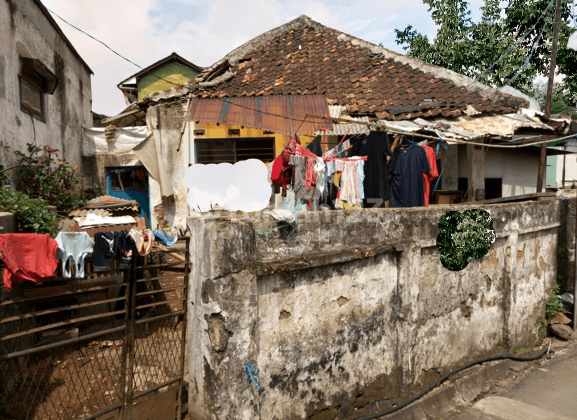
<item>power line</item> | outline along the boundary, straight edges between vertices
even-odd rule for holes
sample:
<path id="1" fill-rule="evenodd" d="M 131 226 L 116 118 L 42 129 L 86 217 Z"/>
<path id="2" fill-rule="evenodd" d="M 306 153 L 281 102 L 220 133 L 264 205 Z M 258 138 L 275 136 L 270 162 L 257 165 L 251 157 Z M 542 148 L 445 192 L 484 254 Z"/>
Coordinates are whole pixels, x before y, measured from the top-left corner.
<path id="1" fill-rule="evenodd" d="M 546 18 L 542 29 L 538 37 L 534 43 L 532 47 L 531 51 L 529 55 L 525 61 L 522 66 L 517 72 L 503 87 L 510 85 L 523 71 L 530 63 L 529 63 L 532 56 L 533 55 L 536 48 L 540 41 L 546 27 L 546 20 L 549 16 L 551 12 L 552 11 L 549 11 Z"/>
<path id="2" fill-rule="evenodd" d="M 474 79 L 477 81 L 504 58 L 521 42 L 534 30 L 545 14 L 550 8 L 553 4 L 555 0 L 551 0 L 551 1 L 547 7 L 543 12 L 537 21 L 523 36 L 523 37 L 516 42 L 500 57 L 490 66 L 486 69 L 478 76 Z M 472 83 L 468 85 L 470 86 L 472 84 Z"/>
<path id="3" fill-rule="evenodd" d="M 86 32 L 78 28 L 65 20 L 53 11 L 50 9 L 46 8 L 46 9 L 64 22 L 70 26 L 83 33 L 89 37 L 102 44 L 103 45 L 115 54 L 134 65 L 141 69 L 143 68 L 115 51 L 103 42 L 97 39 Z"/>

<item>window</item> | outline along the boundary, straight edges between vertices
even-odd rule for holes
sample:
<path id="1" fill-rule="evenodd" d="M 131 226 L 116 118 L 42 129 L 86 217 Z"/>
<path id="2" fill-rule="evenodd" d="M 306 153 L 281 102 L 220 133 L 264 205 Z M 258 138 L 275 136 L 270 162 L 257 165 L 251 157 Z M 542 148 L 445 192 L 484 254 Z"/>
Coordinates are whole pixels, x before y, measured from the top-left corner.
<path id="1" fill-rule="evenodd" d="M 21 68 L 19 76 L 19 91 L 21 110 L 44 122 L 46 121 L 45 99 L 44 94 L 53 94 L 58 84 L 58 78 L 38 60 L 24 57 L 21 57 Z"/>
<path id="2" fill-rule="evenodd" d="M 204 164 L 229 162 L 233 164 L 239 161 L 250 159 L 258 159 L 267 162 L 273 161 L 275 157 L 274 150 L 274 138 L 245 138 L 241 139 L 195 139 L 195 145 L 196 163 Z"/>
<path id="3" fill-rule="evenodd" d="M 109 173 L 110 185 L 110 191 L 142 191 L 148 189 L 148 172 L 143 168 L 107 168 Z"/>

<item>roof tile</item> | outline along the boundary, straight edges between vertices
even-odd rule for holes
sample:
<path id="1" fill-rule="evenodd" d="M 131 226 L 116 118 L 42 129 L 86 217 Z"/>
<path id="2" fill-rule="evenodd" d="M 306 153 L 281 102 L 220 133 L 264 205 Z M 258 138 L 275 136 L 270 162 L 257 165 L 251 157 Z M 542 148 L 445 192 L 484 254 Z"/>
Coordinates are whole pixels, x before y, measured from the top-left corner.
<path id="1" fill-rule="evenodd" d="M 375 113 L 376 118 L 390 118 L 385 106 L 405 106 L 422 104 L 425 98 L 435 101 L 434 109 L 412 109 L 403 114 L 395 114 L 395 119 L 412 118 L 442 114 L 461 115 L 466 107 L 454 108 L 445 104 L 469 104 L 483 112 L 505 113 L 524 105 L 524 101 L 504 95 L 495 95 L 495 99 L 488 100 L 486 90 L 483 94 L 456 85 L 448 70 L 437 68 L 383 49 L 383 53 L 378 53 L 378 47 L 361 40 L 352 41 L 352 37 L 321 25 L 304 16 L 291 23 L 262 35 L 232 53 L 235 57 L 228 69 L 232 76 L 218 84 L 200 88 L 193 96 L 204 97 L 226 97 L 323 93 L 331 104 L 346 105 L 348 112 Z M 201 73 L 205 80 L 211 71 L 218 71 L 223 67 L 215 66 Z M 448 75 L 443 78 L 438 75 L 444 72 Z"/>

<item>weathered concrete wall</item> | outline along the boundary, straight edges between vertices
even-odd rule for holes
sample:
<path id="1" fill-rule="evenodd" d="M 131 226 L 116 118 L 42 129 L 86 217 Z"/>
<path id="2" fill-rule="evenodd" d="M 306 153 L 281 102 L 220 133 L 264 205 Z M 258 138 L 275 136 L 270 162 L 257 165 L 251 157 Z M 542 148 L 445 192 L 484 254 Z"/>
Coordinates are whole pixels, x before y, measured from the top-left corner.
<path id="1" fill-rule="evenodd" d="M 242 247 L 244 265 L 256 261 L 255 286 L 244 285 L 243 292 L 256 287 L 259 302 L 256 310 L 248 300 L 243 307 L 242 322 L 225 322 L 230 338 L 243 334 L 245 347 L 256 342 L 258 380 L 265 390 L 260 393 L 247 381 L 231 381 L 222 388 L 214 387 L 215 368 L 205 372 L 203 360 L 191 360 L 190 371 L 197 371 L 189 402 L 201 419 L 246 418 L 238 415 L 258 406 L 258 419 L 307 419 L 314 415 L 355 418 L 372 412 L 378 403 L 380 409 L 397 404 L 425 387 L 451 369 L 477 358 L 532 345 L 540 339 L 535 323 L 544 313 L 546 299 L 556 278 L 557 230 L 560 225 L 560 201 L 494 205 L 486 207 L 493 218 L 497 239 L 487 257 L 471 261 L 462 272 L 450 272 L 441 265 L 436 244 L 438 218 L 448 210 L 464 210 L 475 206 L 436 206 L 425 209 L 380 209 L 299 213 L 297 231 L 288 238 L 286 233 L 277 231 L 271 238 L 254 242 L 253 229 L 275 226 L 268 216 L 232 220 L 226 217 L 188 219 L 194 237 L 204 238 L 191 245 L 198 254 L 193 262 L 192 295 L 198 328 L 189 330 L 190 349 L 210 342 L 210 323 L 201 321 L 204 315 L 223 312 L 213 308 L 225 305 L 231 310 L 239 306 L 238 300 L 231 304 L 230 289 L 238 287 L 234 278 L 218 272 L 231 265 Z M 252 363 L 253 352 L 241 359 L 228 349 L 218 356 L 237 371 L 228 371 L 229 377 L 241 378 L 243 365 Z M 242 325 L 251 325 L 251 315 L 258 328 L 237 330 Z M 241 399 L 235 396 L 242 391 L 258 397 Z M 204 289 L 212 291 L 207 299 L 201 300 Z M 224 319 L 236 319 L 229 311 Z M 219 288 L 213 287 L 214 279 L 218 279 Z"/>
<path id="2" fill-rule="evenodd" d="M 61 150 L 59 156 L 74 164 L 81 164 L 82 126 L 92 127 L 91 104 L 91 87 L 90 72 L 79 60 L 39 8 L 34 0 L 0 0 L 0 116 L 0 164 L 6 167 L 12 166 L 16 159 L 13 150 L 26 151 L 26 143 L 36 143 L 39 147 L 47 146 Z M 54 94 L 45 96 L 46 122 L 32 117 L 21 110 L 18 74 L 20 70 L 20 56 L 38 59 L 60 78 Z"/>
<path id="3" fill-rule="evenodd" d="M 559 229 L 559 236 L 557 253 L 558 257 L 558 281 L 562 287 L 562 292 L 568 291 L 573 293 L 575 281 L 575 236 L 577 231 L 575 226 L 576 216 L 577 190 L 565 190 L 557 192 L 557 198 L 560 204 L 560 218 L 564 221 Z"/>

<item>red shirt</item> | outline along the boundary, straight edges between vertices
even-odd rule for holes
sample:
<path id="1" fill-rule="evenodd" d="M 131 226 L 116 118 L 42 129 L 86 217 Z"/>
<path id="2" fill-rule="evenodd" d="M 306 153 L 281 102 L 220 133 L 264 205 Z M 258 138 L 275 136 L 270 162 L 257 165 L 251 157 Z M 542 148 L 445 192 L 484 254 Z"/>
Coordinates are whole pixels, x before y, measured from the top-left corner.
<path id="1" fill-rule="evenodd" d="M 430 187 L 431 181 L 439 176 L 436 162 L 434 149 L 429 146 L 422 145 L 426 152 L 429 164 L 431 170 L 429 173 L 423 174 L 424 180 L 424 192 L 425 206 L 429 206 Z"/>
<path id="2" fill-rule="evenodd" d="M 37 234 L 26 233 L 22 234 L 0 234 L 0 258 L 5 266 L 3 276 L 3 281 L 7 291 L 11 291 L 12 282 L 21 283 L 26 280 L 37 282 L 41 282 L 53 278 L 58 264 L 58 260 L 56 256 L 58 248 L 58 244 L 53 238 L 46 234 Z"/>

